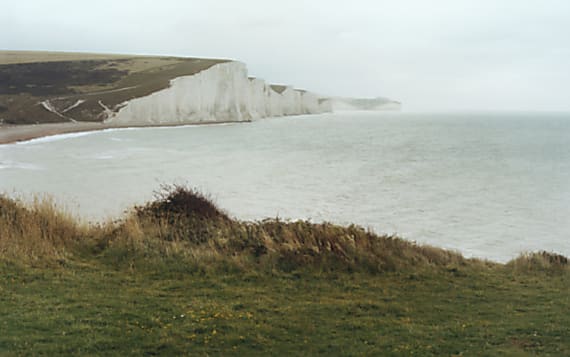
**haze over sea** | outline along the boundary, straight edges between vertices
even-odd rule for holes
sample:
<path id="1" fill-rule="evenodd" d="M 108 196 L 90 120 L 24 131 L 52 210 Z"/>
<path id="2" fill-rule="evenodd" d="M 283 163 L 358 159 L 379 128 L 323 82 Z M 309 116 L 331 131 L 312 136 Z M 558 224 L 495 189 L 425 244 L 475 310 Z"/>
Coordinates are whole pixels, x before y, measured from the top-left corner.
<path id="1" fill-rule="evenodd" d="M 161 184 L 186 184 L 211 194 L 219 205 L 238 218 L 250 220 L 274 217 L 363 225 L 379 233 L 394 233 L 407 239 L 458 250 L 466 255 L 505 261 L 524 251 L 549 250 L 570 256 L 570 113 L 360 113 L 356 112 L 268 119 L 242 124 L 115 130 L 50 137 L 23 143 L 0 146 L 0 190 L 13 196 L 31 197 L 31 193 L 48 193 L 72 211 L 89 220 L 115 218 L 134 204 L 141 204 L 149 200 Z"/>

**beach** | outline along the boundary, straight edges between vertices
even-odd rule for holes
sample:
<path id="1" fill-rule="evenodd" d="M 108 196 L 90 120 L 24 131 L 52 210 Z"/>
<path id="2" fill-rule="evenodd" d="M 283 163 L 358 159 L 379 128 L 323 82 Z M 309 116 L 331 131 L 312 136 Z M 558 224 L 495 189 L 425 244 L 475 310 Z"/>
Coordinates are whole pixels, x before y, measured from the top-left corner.
<path id="1" fill-rule="evenodd" d="M 48 124 L 26 125 L 16 125 L 0 126 L 0 144 L 6 144 L 29 140 L 47 136 L 88 131 L 107 129 L 109 126 L 102 123 L 52 123 Z"/>
<path id="2" fill-rule="evenodd" d="M 8 125 L 0 126 L 0 145 L 15 143 L 49 136 L 65 134 L 104 130 L 107 129 L 116 129 L 152 127 L 172 127 L 183 126 L 206 125 L 219 124 L 236 123 L 236 121 L 203 121 L 192 123 L 168 123 L 152 125 L 152 124 L 132 126 L 128 125 L 115 125 L 99 122 L 84 122 L 62 123 L 56 123 L 29 125 Z M 242 123 L 251 121 L 239 121 Z"/>

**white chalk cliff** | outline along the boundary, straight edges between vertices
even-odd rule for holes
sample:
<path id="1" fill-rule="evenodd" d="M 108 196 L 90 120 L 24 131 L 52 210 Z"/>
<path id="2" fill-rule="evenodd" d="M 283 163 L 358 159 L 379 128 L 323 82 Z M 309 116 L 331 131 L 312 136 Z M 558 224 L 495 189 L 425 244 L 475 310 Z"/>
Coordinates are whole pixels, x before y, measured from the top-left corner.
<path id="1" fill-rule="evenodd" d="M 111 111 L 107 111 L 105 122 L 112 125 L 130 126 L 145 125 L 179 124 L 209 122 L 247 121 L 263 118 L 290 115 L 315 114 L 335 111 L 335 107 L 341 110 L 366 108 L 380 110 L 387 109 L 386 105 L 397 103 L 381 98 L 373 99 L 377 106 L 367 104 L 367 99 L 362 100 L 347 98 L 325 98 L 304 90 L 297 90 L 290 86 L 282 86 L 270 85 L 260 79 L 248 77 L 247 69 L 244 63 L 233 61 L 218 64 L 193 75 L 179 77 L 171 80 L 169 87 L 146 96 L 127 101 Z"/>
<path id="2" fill-rule="evenodd" d="M 264 80 L 248 77 L 246 66 L 239 62 L 227 62 L 212 66 L 208 69 L 193 75 L 179 77 L 171 80 L 170 87 L 156 92 L 144 97 L 134 99 L 124 103 L 119 110 L 109 114 L 106 123 L 121 125 L 174 124 L 205 122 L 245 121 L 262 118 L 287 115 L 314 114 L 332 111 L 330 105 L 319 101 L 319 97 L 309 92 L 300 91 L 287 86 L 281 94 L 274 90 Z"/>

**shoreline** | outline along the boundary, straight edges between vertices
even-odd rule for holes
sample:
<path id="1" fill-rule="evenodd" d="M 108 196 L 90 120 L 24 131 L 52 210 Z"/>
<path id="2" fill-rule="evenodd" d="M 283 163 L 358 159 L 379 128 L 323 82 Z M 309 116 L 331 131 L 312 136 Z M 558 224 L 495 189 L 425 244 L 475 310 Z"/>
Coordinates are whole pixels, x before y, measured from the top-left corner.
<path id="1" fill-rule="evenodd" d="M 66 134 L 99 131 L 110 129 L 148 128 L 159 127 L 176 127 L 221 124 L 240 123 L 252 122 L 250 120 L 246 121 L 207 121 L 183 123 L 174 123 L 135 125 L 112 125 L 101 122 L 51 123 L 45 124 L 21 125 L 8 125 L 0 126 L 0 145 L 12 144 L 29 141 L 36 139 Z"/>

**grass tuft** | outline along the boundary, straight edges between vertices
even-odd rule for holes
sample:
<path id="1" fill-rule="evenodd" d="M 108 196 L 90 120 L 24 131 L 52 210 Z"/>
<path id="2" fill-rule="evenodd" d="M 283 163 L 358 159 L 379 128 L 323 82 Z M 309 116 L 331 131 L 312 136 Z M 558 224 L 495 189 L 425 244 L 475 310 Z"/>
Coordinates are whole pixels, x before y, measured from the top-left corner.
<path id="1" fill-rule="evenodd" d="M 77 243 L 89 235 L 89 229 L 79 223 L 69 214 L 59 209 L 50 198 L 36 198 L 33 203 L 27 205 L 19 201 L 0 196 L 0 257 L 4 259 L 14 259 L 28 264 L 63 262 Z"/>
<path id="2" fill-rule="evenodd" d="M 528 273 L 533 272 L 561 273 L 570 271 L 570 268 L 568 258 L 562 255 L 555 253 L 542 251 L 523 254 L 506 264 L 510 267 L 519 272 L 524 272 Z"/>

